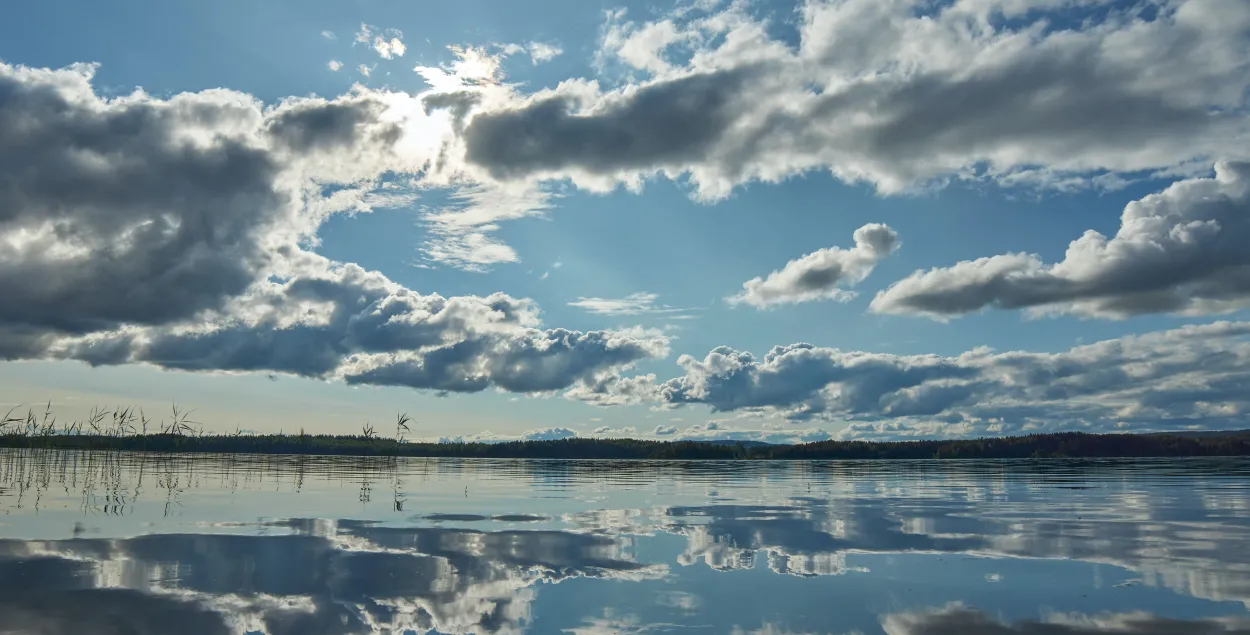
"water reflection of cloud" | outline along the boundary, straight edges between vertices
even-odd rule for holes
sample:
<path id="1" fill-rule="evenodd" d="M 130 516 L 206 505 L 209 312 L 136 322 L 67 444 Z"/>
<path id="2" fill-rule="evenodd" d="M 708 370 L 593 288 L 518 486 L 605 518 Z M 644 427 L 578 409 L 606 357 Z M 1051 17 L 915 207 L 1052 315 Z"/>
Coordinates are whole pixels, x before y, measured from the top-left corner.
<path id="1" fill-rule="evenodd" d="M 1142 612 L 1098 615 L 1066 614 L 1048 614 L 1041 621 L 1029 620 L 1010 623 L 980 611 L 959 605 L 952 605 L 941 609 L 893 614 L 884 617 L 882 625 L 887 635 L 1250 635 L 1250 618 L 1242 616 L 1207 619 L 1174 619 Z"/>
<path id="2" fill-rule="evenodd" d="M 382 631 L 401 626 L 416 631 L 514 633 L 529 629 L 535 610 L 547 621 L 540 582 L 585 578 L 640 580 L 657 577 L 673 562 L 684 564 L 671 581 L 711 578 L 731 589 L 738 580 L 703 572 L 764 566 L 785 576 L 763 590 L 837 586 L 842 580 L 800 582 L 789 577 L 839 575 L 876 562 L 864 554 L 928 553 L 953 562 L 959 556 L 1069 559 L 1124 568 L 1109 585 L 1137 584 L 1135 590 L 1107 589 L 1108 596 L 1130 602 L 1155 585 L 1202 599 L 1250 601 L 1250 461 L 1107 462 L 703 463 L 488 461 L 395 461 L 388 458 L 270 457 L 157 457 L 53 453 L 48 461 L 31 452 L 25 464 L 0 451 L 0 502 L 9 535 L 41 536 L 65 530 L 68 515 L 85 526 L 77 541 L 0 541 L 0 631 L 19 617 L 50 632 L 75 628 L 71 616 L 42 615 L 49 597 L 87 607 L 103 602 L 101 590 L 131 593 L 114 602 L 140 610 L 185 612 L 188 624 L 177 633 L 214 632 L 219 617 L 230 632 L 331 633 Z M 656 628 L 718 610 L 716 596 L 697 587 L 663 586 L 704 594 L 698 599 L 646 588 L 634 595 L 637 602 L 662 607 L 658 626 L 646 610 L 630 629 Z M 976 582 L 1006 579 L 993 593 L 1011 593 L 1036 563 L 1006 561 L 976 566 Z M 313 519 L 258 523 L 253 519 L 343 506 L 386 523 Z M 241 536 L 163 535 L 109 540 L 90 536 L 168 530 L 173 525 L 181 531 L 286 534 Z M 161 515 L 170 481 L 185 489 L 181 501 L 195 525 Z M 411 509 L 391 508 L 389 499 L 368 503 L 369 492 L 408 496 Z M 789 622 L 759 625 L 755 614 L 739 630 L 785 633 Z M 240 509 L 218 517 L 224 491 Z M 129 519 L 101 516 L 116 511 L 119 490 Z M 991 633 L 1030 633 L 1006 621 Z M 117 628 L 142 633 L 148 626 L 120 621 Z M 665 564 L 647 567 L 634 555 L 636 543 L 648 560 Z M 465 479 L 473 482 L 473 498 L 461 497 Z M 866 632 L 876 632 L 877 616 L 869 612 Z M 580 593 L 578 585 L 564 585 L 559 595 Z M 33 518 L 41 497 L 48 514 Z M 541 497 L 533 507 L 516 503 Z"/>
<path id="3" fill-rule="evenodd" d="M 758 553 L 767 554 L 768 565 L 776 572 L 798 575 L 835 575 L 847 573 L 846 554 L 867 553 L 932 552 L 1006 557 L 1075 559 L 1118 566 L 1136 571 L 1147 585 L 1160 586 L 1199 598 L 1242 601 L 1250 605 L 1250 519 L 1212 516 L 1201 508 L 1153 517 L 1151 501 L 1138 501 L 1124 509 L 1110 505 L 1084 510 L 1068 507 L 1059 512 L 1046 505 L 992 505 L 974 501 L 900 498 L 825 500 L 804 497 L 769 506 L 731 505 L 669 507 L 655 522 L 660 529 L 687 537 L 687 548 L 677 559 L 684 566 L 700 561 L 717 570 L 754 568 Z"/>
<path id="4" fill-rule="evenodd" d="M 296 521 L 278 523 L 294 533 L 270 536 L 162 534 L 120 539 L 80 539 L 61 541 L 0 541 L 0 594 L 13 610 L 0 610 L 0 632 L 84 632 L 73 611 L 58 613 L 69 602 L 86 607 L 109 602 L 118 607 L 127 603 L 145 617 L 116 623 L 118 633 L 218 633 L 262 630 L 273 635 L 349 633 L 402 629 L 415 631 L 521 633 L 531 620 L 532 585 L 581 577 L 640 579 L 662 575 L 664 568 L 637 563 L 624 542 L 607 536 L 551 531 L 482 532 L 463 529 L 383 527 L 356 521 Z"/>

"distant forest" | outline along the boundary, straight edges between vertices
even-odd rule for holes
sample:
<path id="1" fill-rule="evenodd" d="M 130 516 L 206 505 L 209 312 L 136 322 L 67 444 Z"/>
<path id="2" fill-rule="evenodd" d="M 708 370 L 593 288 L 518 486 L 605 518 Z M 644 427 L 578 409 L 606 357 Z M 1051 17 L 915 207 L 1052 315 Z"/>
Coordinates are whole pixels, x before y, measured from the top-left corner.
<path id="1" fill-rule="evenodd" d="M 0 434 L 0 447 L 207 453 L 343 455 L 470 458 L 756 460 L 859 459 L 953 459 L 1235 456 L 1250 456 L 1250 431 L 1209 435 L 1185 434 L 1108 434 L 1062 433 L 1000 438 L 882 442 L 831 440 L 798 445 L 767 445 L 752 443 L 573 438 L 560 440 L 495 443 L 430 443 L 408 442 L 371 435 L 343 436 L 309 435 L 213 435 L 172 433 L 152 434 Z"/>

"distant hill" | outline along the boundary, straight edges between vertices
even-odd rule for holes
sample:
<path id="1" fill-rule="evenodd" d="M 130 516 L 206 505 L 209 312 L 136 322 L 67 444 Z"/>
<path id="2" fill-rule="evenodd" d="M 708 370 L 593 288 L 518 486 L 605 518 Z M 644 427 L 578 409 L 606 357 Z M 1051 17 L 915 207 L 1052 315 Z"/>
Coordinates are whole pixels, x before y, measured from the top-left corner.
<path id="1" fill-rule="evenodd" d="M 1250 437 L 1250 429 L 1245 430 L 1223 431 L 1199 430 L 1191 430 L 1177 431 L 1153 433 L 1149 433 L 1150 436 L 1175 436 L 1189 438 L 1214 438 L 1231 437 L 1235 438 L 1246 437 Z"/>

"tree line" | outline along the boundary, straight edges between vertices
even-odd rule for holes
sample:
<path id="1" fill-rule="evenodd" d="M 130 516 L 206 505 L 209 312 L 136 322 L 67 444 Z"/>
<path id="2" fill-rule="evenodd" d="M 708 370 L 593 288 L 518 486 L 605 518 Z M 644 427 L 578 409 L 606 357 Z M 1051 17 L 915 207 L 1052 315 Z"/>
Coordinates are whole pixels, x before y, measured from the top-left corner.
<path id="1" fill-rule="evenodd" d="M 1250 456 L 1250 432 L 1213 436 L 1184 436 L 1177 434 L 1095 434 L 1074 432 L 960 440 L 882 441 L 824 441 L 795 445 L 748 445 L 743 443 L 584 438 L 496 443 L 424 443 L 377 436 L 371 432 L 363 435 L 312 435 L 184 434 L 167 432 L 152 434 L 42 434 L 0 433 L 0 447 L 205 453 L 293 454 L 424 457 L 576 459 L 786 460 L 825 459 L 968 459 L 1229 456 Z"/>

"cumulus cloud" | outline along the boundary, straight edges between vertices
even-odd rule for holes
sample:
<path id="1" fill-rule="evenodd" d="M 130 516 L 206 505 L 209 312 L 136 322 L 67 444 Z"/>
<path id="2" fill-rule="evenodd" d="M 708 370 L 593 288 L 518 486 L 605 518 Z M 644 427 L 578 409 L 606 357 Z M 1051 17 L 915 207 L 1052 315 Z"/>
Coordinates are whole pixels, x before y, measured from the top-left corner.
<path id="1" fill-rule="evenodd" d="M 584 382 L 596 382 L 650 356 L 667 354 L 667 340 L 658 334 L 542 329 L 533 303 L 501 294 L 447 298 L 417 293 L 358 266 L 333 262 L 309 251 L 321 223 L 335 213 L 365 211 L 410 200 L 380 183 L 384 174 L 435 172 L 441 140 L 453 127 L 443 113 L 427 112 L 417 96 L 359 88 L 337 99 L 293 98 L 268 108 L 246 95 L 220 89 L 159 99 L 140 92 L 111 100 L 98 96 L 91 85 L 93 67 L 52 70 L 0 65 L 0 276 L 0 288 L 8 298 L 0 309 L 0 354 L 9 359 L 79 359 L 94 364 L 145 363 L 187 371 L 273 371 L 311 377 L 447 391 L 477 391 L 492 387 L 526 393 L 565 390 Z"/>
<path id="2" fill-rule="evenodd" d="M 657 437 L 662 436 L 669 436 L 673 435 L 677 432 L 677 428 L 673 426 L 665 426 L 659 425 L 655 427 L 652 433 Z"/>
<path id="3" fill-rule="evenodd" d="M 356 42 L 370 47 L 383 59 L 389 60 L 398 57 L 402 57 L 406 51 L 406 46 L 402 41 L 403 33 L 397 29 L 385 29 L 379 33 L 376 27 L 361 23 L 360 31 L 356 35 Z"/>
<path id="4" fill-rule="evenodd" d="M 1186 170 L 1196 160 L 1245 156 L 1247 89 L 1250 85 L 1250 39 L 1239 25 L 1250 19 L 1250 7 L 1233 0 L 1219 1 L 1220 12 L 1207 10 L 1212 0 L 1185 0 L 1144 11 L 1118 2 L 1083 5 L 1084 20 L 1067 29 L 1052 26 L 1062 2 L 1016 11 L 1000 1 L 960 0 L 936 8 L 916 0 L 801 1 L 797 42 L 782 41 L 742 2 L 714 12 L 688 12 L 638 24 L 615 12 L 605 30 L 599 62 L 621 64 L 644 77 L 613 88 L 578 79 L 477 112 L 463 131 L 463 156 L 469 166 L 498 179 L 568 179 L 585 188 L 638 187 L 650 176 L 688 177 L 700 199 L 717 199 L 748 180 L 775 181 L 811 170 L 827 170 L 843 181 L 872 183 L 883 194 L 955 178 L 995 179 L 1012 186 L 1090 187 L 1122 183 L 1144 172 Z"/>
<path id="5" fill-rule="evenodd" d="M 980 611 L 957 604 L 942 609 L 920 612 L 910 612 L 887 615 L 881 623 L 887 635 L 1025 635 L 1043 633 L 1054 635 L 1161 635 L 1165 634 L 1210 635 L 1242 635 L 1250 633 L 1250 620 L 1240 617 L 1197 619 L 1175 619 L 1143 612 L 1093 615 L 1051 613 L 1041 621 L 1028 620 L 1014 623 L 1009 623 Z"/>
<path id="6" fill-rule="evenodd" d="M 525 433 L 521 436 L 521 440 L 530 441 L 558 440 L 574 438 L 578 436 L 576 432 L 567 428 L 541 428 L 543 429 L 532 430 Z"/>
<path id="7" fill-rule="evenodd" d="M 834 437 L 831 433 L 821 428 L 786 428 L 774 430 L 731 427 L 718 421 L 710 421 L 704 424 L 693 425 L 678 432 L 676 437 L 681 440 L 700 441 L 742 441 L 775 444 L 797 444 L 828 440 Z"/>
<path id="8" fill-rule="evenodd" d="M 782 269 L 773 272 L 766 278 L 757 277 L 744 283 L 742 293 L 726 299 L 733 304 L 746 303 L 761 309 L 776 304 L 796 303 L 826 299 L 845 301 L 852 299 L 856 294 L 843 288 L 863 281 L 874 269 L 878 261 L 892 253 L 898 246 L 898 234 L 886 225 L 874 223 L 865 225 L 854 232 L 855 247 L 847 249 L 836 247 L 822 249 L 791 261 Z"/>
<path id="9" fill-rule="evenodd" d="M 337 35 L 333 31 L 329 30 L 321 30 L 321 35 L 324 39 L 331 40 L 337 40 Z"/>
<path id="10" fill-rule="evenodd" d="M 947 436 L 1017 433 L 1080 429 L 1114 430 L 1244 427 L 1250 403 L 1244 388 L 1250 384 L 1250 322 L 1219 322 L 1089 344 L 1058 353 L 1004 352 L 978 348 L 956 356 L 886 354 L 832 349 L 803 344 L 776 347 L 761 359 L 728 347 L 718 347 L 701 360 L 685 354 L 677 360 L 686 373 L 658 386 L 659 401 L 673 405 L 704 404 L 719 412 L 740 411 L 770 413 L 798 420 L 818 418 L 851 423 L 842 434 L 850 436 Z"/>
<path id="11" fill-rule="evenodd" d="M 610 406 L 631 405 L 656 402 L 657 393 L 656 377 L 654 373 L 629 377 L 604 374 L 593 380 L 581 382 L 564 394 L 567 398 L 579 400 L 599 406 Z"/>
<path id="12" fill-rule="evenodd" d="M 336 72 L 342 69 L 344 65 L 341 61 L 336 60 L 332 60 L 327 63 L 327 67 L 331 72 Z"/>
<path id="13" fill-rule="evenodd" d="M 545 43 L 536 41 L 532 41 L 528 45 L 527 49 L 532 61 L 535 65 L 547 62 L 563 54 L 563 49 L 558 44 L 552 43 Z"/>
<path id="14" fill-rule="evenodd" d="M 1018 253 L 999 255 L 915 273 L 877 294 L 871 309 L 880 313 L 917 314 L 943 319 L 987 308 L 1015 309 L 1026 308 L 1039 312 L 1118 318 L 1149 313 L 1211 314 L 1250 306 L 1250 251 L 1244 247 L 1250 239 L 1250 162 L 1221 162 L 1215 165 L 1215 177 L 1180 180 L 1163 191 L 1129 203 L 1122 212 L 1120 230 L 1110 238 L 1090 229 L 1071 243 L 1062 262 L 1047 265 L 1038 256 Z"/>

